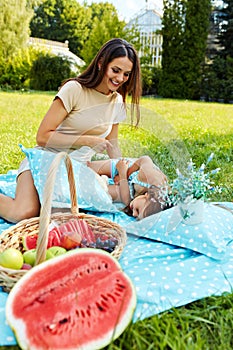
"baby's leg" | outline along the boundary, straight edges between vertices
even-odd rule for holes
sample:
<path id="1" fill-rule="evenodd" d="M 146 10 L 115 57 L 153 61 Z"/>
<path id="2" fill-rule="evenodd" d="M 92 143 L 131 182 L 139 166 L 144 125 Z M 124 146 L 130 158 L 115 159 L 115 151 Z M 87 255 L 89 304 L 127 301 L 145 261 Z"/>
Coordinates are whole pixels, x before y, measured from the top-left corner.
<path id="1" fill-rule="evenodd" d="M 111 177 L 111 159 L 106 159 L 108 160 L 101 160 L 91 161 L 87 162 L 87 166 L 89 167 L 98 174 L 101 175 L 105 175 L 109 177 Z"/>

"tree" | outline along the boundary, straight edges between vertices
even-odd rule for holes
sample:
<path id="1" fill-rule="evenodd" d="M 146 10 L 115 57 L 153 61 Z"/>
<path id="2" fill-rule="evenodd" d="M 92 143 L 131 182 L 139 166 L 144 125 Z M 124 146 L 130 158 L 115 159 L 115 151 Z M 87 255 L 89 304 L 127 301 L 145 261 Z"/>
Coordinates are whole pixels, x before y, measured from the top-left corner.
<path id="1" fill-rule="evenodd" d="M 90 33 L 81 52 L 81 56 L 88 65 L 103 44 L 110 39 L 114 37 L 123 37 L 126 35 L 127 31 L 124 30 L 125 22 L 120 20 L 119 19 L 116 8 L 112 4 L 102 2 L 104 3 L 92 3 L 89 7 L 91 11 L 91 19 L 89 29 L 90 27 Z"/>
<path id="2" fill-rule="evenodd" d="M 164 0 L 164 13 L 162 21 L 162 33 L 163 37 L 162 58 L 162 78 L 159 85 L 159 94 L 165 97 L 180 97 L 181 91 L 185 91 L 185 86 L 181 72 L 183 61 L 183 31 L 184 29 L 183 24 L 183 20 L 185 12 L 184 4 L 179 0 L 172 1 L 168 0 Z"/>
<path id="3" fill-rule="evenodd" d="M 69 41 L 69 47 L 72 52 L 79 55 L 83 45 L 89 33 L 87 29 L 90 21 L 90 12 L 86 8 L 82 6 L 75 0 L 46 0 L 34 8 L 34 16 L 30 24 L 31 35 L 35 37 L 43 38 L 62 42 Z"/>
<path id="4" fill-rule="evenodd" d="M 222 5 L 214 8 L 215 18 L 215 23 L 217 27 L 216 33 L 217 33 L 216 49 L 214 52 L 214 57 L 211 63 L 206 66 L 203 87 L 203 94 L 206 100 L 218 100 L 226 102 L 233 101 L 233 43 L 232 39 L 233 35 L 233 0 L 223 0 Z"/>
<path id="5" fill-rule="evenodd" d="M 205 59 L 205 55 L 207 40 L 209 25 L 209 21 L 211 6 L 211 0 L 204 0 L 200 2 L 199 0 L 187 0 L 183 1 L 179 0 L 164 0 L 163 35 L 163 56 L 162 60 L 163 76 L 160 86 L 160 94 L 166 97 L 183 98 L 195 99 L 199 98 L 200 92 L 201 69 Z"/>
<path id="6" fill-rule="evenodd" d="M 218 37 L 219 43 L 222 48 L 221 55 L 222 56 L 226 58 L 228 56 L 232 58 L 233 58 L 233 0 L 224 0 L 223 2 L 223 6 L 219 14 L 219 18 L 221 25 L 221 30 Z"/>
<path id="7" fill-rule="evenodd" d="M 19 0 L 10 0 L 6 1 L 4 0 L 0 0 L 0 9 L 1 7 L 0 16 L 0 30 L 1 34 L 0 39 L 0 56 L 2 60 L 6 60 L 10 57 L 19 49 L 26 45 L 29 35 L 29 24 L 33 13 L 31 9 L 27 4 L 26 0 L 17 1 Z"/>
<path id="8" fill-rule="evenodd" d="M 200 99 L 200 88 L 202 76 L 202 67 L 205 62 L 205 56 L 207 44 L 207 40 L 209 29 L 210 24 L 211 2 L 210 0 L 202 0 L 201 2 L 198 0 L 193 0 L 191 1 L 187 1 L 186 12 L 185 28 L 184 33 L 184 60 L 183 73 L 185 78 L 186 94 L 186 98 L 196 99 Z"/>
<path id="9" fill-rule="evenodd" d="M 34 61 L 32 66 L 31 73 L 30 87 L 33 89 L 46 91 L 47 90 L 52 90 L 57 91 L 57 90 L 61 84 L 61 82 L 71 75 L 71 68 L 70 63 L 68 59 L 64 57 L 52 55 L 48 53 L 41 52 L 38 56 Z"/>

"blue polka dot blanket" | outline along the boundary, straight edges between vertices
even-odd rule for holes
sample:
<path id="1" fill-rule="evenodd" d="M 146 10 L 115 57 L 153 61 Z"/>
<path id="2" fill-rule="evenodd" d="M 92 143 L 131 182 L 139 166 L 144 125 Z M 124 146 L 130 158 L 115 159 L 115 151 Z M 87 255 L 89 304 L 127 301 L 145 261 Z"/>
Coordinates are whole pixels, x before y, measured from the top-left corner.
<path id="1" fill-rule="evenodd" d="M 204 210 L 204 219 L 202 223 L 195 225 L 187 225 L 182 222 L 177 207 L 172 208 L 139 221 L 129 217 L 118 209 L 111 201 L 93 172 L 85 166 L 76 161 L 72 161 L 75 177 L 79 206 L 89 213 L 112 220 L 126 229 L 128 238 L 126 246 L 120 259 L 121 266 L 131 279 L 135 286 L 137 294 L 137 305 L 134 315 L 134 322 L 141 320 L 174 307 L 178 307 L 209 296 L 232 292 L 233 278 L 233 203 L 228 202 L 220 203 L 205 203 Z M 46 179 L 47 172 L 54 155 L 37 149 L 27 149 L 21 148 L 28 158 L 35 185 L 42 201 L 44 183 Z M 59 207 L 69 207 L 70 203 L 67 177 L 65 173 L 65 166 L 61 166 L 57 179 L 53 200 L 53 204 Z M 12 331 L 6 322 L 5 313 L 5 306 L 8 295 L 0 289 L 0 345 L 16 345 L 16 340 Z M 14 197 L 16 182 L 16 176 L 17 172 L 13 170 L 4 175 L 0 175 L 0 191 L 10 196 Z M 0 218 L 0 233 L 12 225 Z"/>

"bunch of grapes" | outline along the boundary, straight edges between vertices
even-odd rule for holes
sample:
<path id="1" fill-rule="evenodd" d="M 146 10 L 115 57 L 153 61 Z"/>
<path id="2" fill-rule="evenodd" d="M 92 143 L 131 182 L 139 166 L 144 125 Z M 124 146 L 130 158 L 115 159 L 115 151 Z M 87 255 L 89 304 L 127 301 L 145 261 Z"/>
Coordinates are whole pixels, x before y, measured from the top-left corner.
<path id="1" fill-rule="evenodd" d="M 92 242 L 88 242 L 87 239 L 84 238 L 81 242 L 81 247 L 85 247 L 92 248 L 101 249 L 106 251 L 110 253 L 112 253 L 118 243 L 117 239 L 115 238 L 110 238 L 106 239 L 106 238 L 97 237 L 97 239 L 96 240 Z"/>

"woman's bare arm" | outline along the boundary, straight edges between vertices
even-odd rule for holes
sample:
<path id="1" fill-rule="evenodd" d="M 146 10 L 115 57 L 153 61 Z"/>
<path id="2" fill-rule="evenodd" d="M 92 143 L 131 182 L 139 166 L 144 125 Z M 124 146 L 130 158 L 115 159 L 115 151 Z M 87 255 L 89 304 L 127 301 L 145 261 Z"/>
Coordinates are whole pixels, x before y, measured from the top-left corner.
<path id="1" fill-rule="evenodd" d="M 42 121 L 39 127 L 36 138 L 38 145 L 44 147 L 64 148 L 65 149 L 74 148 L 78 148 L 81 146 L 88 146 L 95 149 L 97 152 L 101 152 L 105 150 L 109 151 L 113 147 L 110 141 L 104 139 L 99 137 L 87 135 L 83 135 L 77 136 L 64 134 L 56 130 L 59 125 L 63 122 L 67 115 L 67 112 L 61 100 L 58 98 L 53 101 L 53 102 L 45 116 Z"/>
<path id="2" fill-rule="evenodd" d="M 115 159 L 119 158 L 121 157 L 121 153 L 118 142 L 118 124 L 113 124 L 112 127 L 112 129 L 110 133 L 106 138 L 106 140 L 107 140 L 111 143 L 112 147 L 107 149 L 107 152 L 110 158 Z"/>

